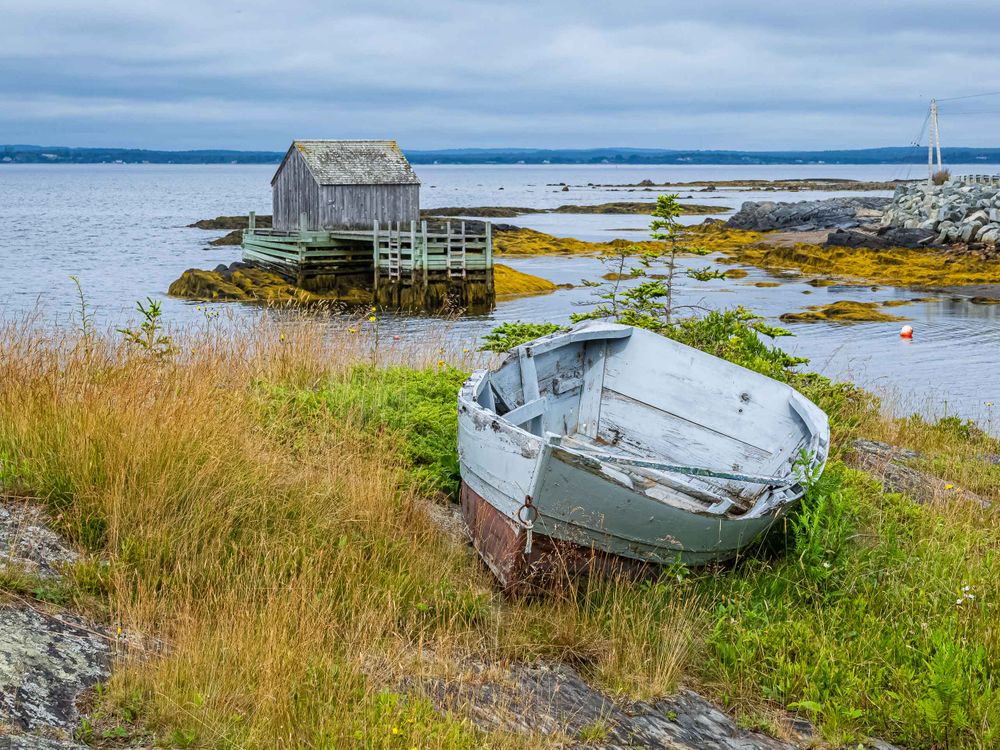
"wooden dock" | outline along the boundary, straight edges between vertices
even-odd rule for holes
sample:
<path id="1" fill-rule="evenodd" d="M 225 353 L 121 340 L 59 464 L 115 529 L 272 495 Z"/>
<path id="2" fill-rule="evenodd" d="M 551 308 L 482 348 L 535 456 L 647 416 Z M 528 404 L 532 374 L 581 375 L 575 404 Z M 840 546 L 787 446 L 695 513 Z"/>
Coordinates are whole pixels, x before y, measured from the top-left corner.
<path id="1" fill-rule="evenodd" d="M 437 310 L 449 308 L 478 312 L 491 309 L 495 301 L 491 225 L 476 223 L 484 231 L 472 232 L 465 221 L 395 223 L 387 226 L 374 222 L 371 230 L 345 229 L 309 229 L 306 217 L 300 217 L 300 226 L 294 230 L 256 228 L 252 212 L 242 242 L 244 261 L 280 274 L 299 287 L 315 291 L 335 291 L 362 288 L 371 290 L 379 305 L 407 309 Z"/>

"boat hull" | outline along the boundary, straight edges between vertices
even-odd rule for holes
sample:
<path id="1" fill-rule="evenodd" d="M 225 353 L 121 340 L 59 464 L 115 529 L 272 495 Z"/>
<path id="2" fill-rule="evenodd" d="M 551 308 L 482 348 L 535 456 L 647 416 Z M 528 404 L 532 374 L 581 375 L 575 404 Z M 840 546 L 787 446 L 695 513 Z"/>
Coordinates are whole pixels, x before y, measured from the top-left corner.
<path id="1" fill-rule="evenodd" d="M 817 475 L 825 464 L 829 441 L 826 415 L 787 385 L 643 330 L 605 324 L 578 328 L 522 345 L 495 370 L 475 372 L 460 389 L 458 400 L 458 443 L 464 514 L 477 550 L 506 587 L 536 576 L 601 571 L 640 571 L 671 564 L 701 565 L 733 559 L 775 525 L 803 496 L 798 470 Z"/>
<path id="2" fill-rule="evenodd" d="M 526 552 L 527 539 L 524 527 L 499 511 L 488 501 L 463 482 L 461 489 L 462 512 L 475 548 L 504 589 L 513 590 L 525 585 L 540 585 L 557 578 L 569 578 L 594 573 L 605 575 L 624 574 L 638 577 L 654 574 L 658 567 L 643 562 L 563 540 L 553 538 L 539 531 L 533 531 L 530 552 Z"/>
<path id="3" fill-rule="evenodd" d="M 533 522 L 531 550 L 527 551 L 526 527 L 518 520 L 517 501 L 479 480 L 467 465 L 461 493 L 463 514 L 476 549 L 505 588 L 562 575 L 622 573 L 641 574 L 668 564 L 702 565 L 730 560 L 773 527 L 797 501 L 776 507 L 771 513 L 753 518 L 712 515 L 676 508 L 615 482 L 590 466 L 549 452 L 538 456 L 539 480 L 531 503 L 538 516 Z"/>

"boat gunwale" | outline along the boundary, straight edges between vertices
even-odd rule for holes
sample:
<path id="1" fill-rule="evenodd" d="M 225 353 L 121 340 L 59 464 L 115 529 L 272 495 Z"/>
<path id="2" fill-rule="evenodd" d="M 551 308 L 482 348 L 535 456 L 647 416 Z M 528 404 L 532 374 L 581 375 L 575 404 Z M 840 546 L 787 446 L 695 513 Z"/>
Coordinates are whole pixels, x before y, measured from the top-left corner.
<path id="1" fill-rule="evenodd" d="M 610 341 L 630 338 L 635 328 L 620 324 L 586 323 L 576 328 L 547 335 L 512 348 L 497 367 L 476 369 L 464 382 L 458 396 L 459 404 L 491 420 L 502 419 L 504 428 L 520 441 L 528 441 L 538 449 L 536 472 L 541 475 L 542 464 L 559 445 L 546 436 L 540 436 L 504 418 L 502 414 L 479 403 L 483 388 L 491 386 L 490 375 L 526 355 L 531 357 L 574 344 L 603 339 Z M 779 385 L 787 395 L 788 405 L 803 426 L 803 438 L 807 438 L 811 457 L 809 474 L 822 473 L 828 460 L 829 446 L 829 430 L 827 414 L 792 386 L 726 360 L 716 358 L 723 364 Z M 750 508 L 736 516 L 728 509 L 722 513 L 683 508 L 640 492 L 621 483 L 605 472 L 600 472 L 602 479 L 625 487 L 640 497 L 691 513 L 717 519 L 750 520 L 766 516 L 801 499 L 806 489 L 799 480 L 768 492 L 767 497 L 758 498 Z M 615 468 L 615 463 L 592 457 L 596 465 Z M 664 337 L 665 341 L 680 347 L 692 348 Z M 533 485 L 539 480 L 537 475 L 532 481 Z M 794 478 L 791 468 L 787 476 Z"/>

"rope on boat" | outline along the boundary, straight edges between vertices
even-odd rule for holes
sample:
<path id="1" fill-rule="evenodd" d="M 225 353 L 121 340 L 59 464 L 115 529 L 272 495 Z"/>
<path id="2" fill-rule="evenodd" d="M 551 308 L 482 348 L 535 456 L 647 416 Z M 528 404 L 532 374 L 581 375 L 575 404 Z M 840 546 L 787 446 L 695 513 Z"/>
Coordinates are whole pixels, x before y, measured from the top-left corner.
<path id="1" fill-rule="evenodd" d="M 532 503 L 532 497 L 526 494 L 524 502 L 517 512 L 517 518 L 525 532 L 526 541 L 524 554 L 529 555 L 532 549 L 534 524 L 538 516 L 538 512 Z"/>

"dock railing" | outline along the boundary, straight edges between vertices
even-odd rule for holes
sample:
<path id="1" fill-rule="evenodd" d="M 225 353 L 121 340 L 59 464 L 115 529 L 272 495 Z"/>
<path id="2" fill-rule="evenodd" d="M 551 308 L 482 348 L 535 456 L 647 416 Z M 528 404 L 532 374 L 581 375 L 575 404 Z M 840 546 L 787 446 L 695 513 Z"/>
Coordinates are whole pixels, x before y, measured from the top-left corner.
<path id="1" fill-rule="evenodd" d="M 243 258 L 247 262 L 270 268 L 291 278 L 300 280 L 321 275 L 356 274 L 365 271 L 371 274 L 376 288 L 382 280 L 394 283 L 427 284 L 429 280 L 447 279 L 464 280 L 473 274 L 479 277 L 492 268 L 492 226 L 486 221 L 481 231 L 471 231 L 467 221 L 437 221 L 430 225 L 427 221 L 383 224 L 375 222 L 370 230 L 352 229 L 309 230 L 304 214 L 296 230 L 257 228 L 255 215 L 250 213 L 248 227 L 243 233 Z"/>
<path id="2" fill-rule="evenodd" d="M 962 175 L 958 177 L 961 183 L 967 185 L 977 184 L 995 186 L 1000 185 L 1000 174 L 971 174 L 969 175 Z"/>

